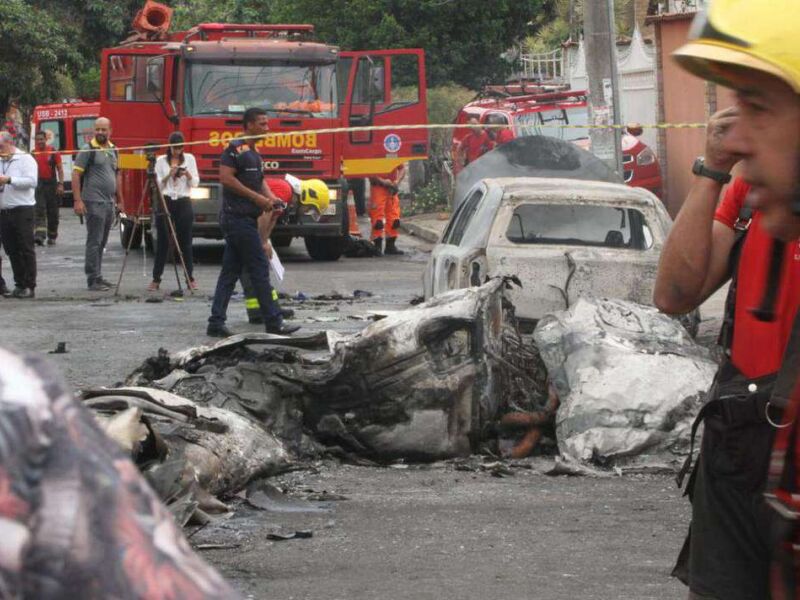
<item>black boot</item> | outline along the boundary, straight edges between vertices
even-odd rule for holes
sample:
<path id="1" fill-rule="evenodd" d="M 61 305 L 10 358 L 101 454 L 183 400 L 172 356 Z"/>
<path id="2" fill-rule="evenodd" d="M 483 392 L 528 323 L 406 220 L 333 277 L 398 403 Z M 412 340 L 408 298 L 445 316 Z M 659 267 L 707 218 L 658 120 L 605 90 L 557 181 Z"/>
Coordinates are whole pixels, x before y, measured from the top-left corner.
<path id="1" fill-rule="evenodd" d="M 385 255 L 403 255 L 406 253 L 396 247 L 396 237 L 392 237 L 390 238 L 386 238 L 386 244 Z"/>
<path id="2" fill-rule="evenodd" d="M 382 256 L 383 254 L 383 238 L 376 238 L 372 241 L 375 247 L 375 252 L 376 256 Z"/>

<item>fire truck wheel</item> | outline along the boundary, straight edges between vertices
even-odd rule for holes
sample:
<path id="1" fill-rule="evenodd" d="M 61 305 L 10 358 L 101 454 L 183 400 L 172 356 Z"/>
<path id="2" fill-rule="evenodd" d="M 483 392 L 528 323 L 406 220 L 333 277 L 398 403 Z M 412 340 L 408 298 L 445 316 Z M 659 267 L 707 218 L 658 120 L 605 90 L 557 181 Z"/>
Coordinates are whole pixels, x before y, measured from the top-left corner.
<path id="1" fill-rule="evenodd" d="M 288 235 L 271 235 L 271 240 L 273 247 L 278 248 L 284 248 L 289 247 L 292 241 L 292 236 Z"/>
<path id="2" fill-rule="evenodd" d="M 140 248 L 142 243 L 142 229 L 137 227 L 134 233 L 134 229 L 133 222 L 127 219 L 120 219 L 120 240 L 121 244 L 124 249 L 129 248 L 129 243 L 132 250 Z M 132 242 L 131 237 L 133 237 Z"/>
<path id="3" fill-rule="evenodd" d="M 307 251 L 311 258 L 318 261 L 334 261 L 338 260 L 344 251 L 345 241 L 343 237 L 329 237 L 307 236 L 304 238 Z"/>

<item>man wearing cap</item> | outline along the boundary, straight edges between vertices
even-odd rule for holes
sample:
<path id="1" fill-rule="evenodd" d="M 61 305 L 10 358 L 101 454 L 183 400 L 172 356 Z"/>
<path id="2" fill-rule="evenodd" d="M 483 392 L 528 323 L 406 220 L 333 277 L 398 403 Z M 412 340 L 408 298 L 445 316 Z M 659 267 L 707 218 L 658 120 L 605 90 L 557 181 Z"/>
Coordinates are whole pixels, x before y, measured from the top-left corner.
<path id="1" fill-rule="evenodd" d="M 784 415 L 774 392 L 787 351 L 800 300 L 800 54 L 795 42 L 800 16 L 794 1 L 715 0 L 707 13 L 698 14 L 689 43 L 674 54 L 679 64 L 694 74 L 736 90 L 736 106 L 712 116 L 707 126 L 706 154 L 692 166 L 695 179 L 662 253 L 654 299 L 660 310 L 675 314 L 687 312 L 698 306 L 727 281 L 731 280 L 721 339 L 725 355 L 706 404 L 697 420 L 704 424 L 702 449 L 687 489 L 693 505 L 690 534 L 673 573 L 690 586 L 690 598 L 741 599 L 769 599 L 771 529 L 775 518 L 764 498 L 771 444 Z M 718 204 L 720 194 L 735 163 L 739 172 Z"/>

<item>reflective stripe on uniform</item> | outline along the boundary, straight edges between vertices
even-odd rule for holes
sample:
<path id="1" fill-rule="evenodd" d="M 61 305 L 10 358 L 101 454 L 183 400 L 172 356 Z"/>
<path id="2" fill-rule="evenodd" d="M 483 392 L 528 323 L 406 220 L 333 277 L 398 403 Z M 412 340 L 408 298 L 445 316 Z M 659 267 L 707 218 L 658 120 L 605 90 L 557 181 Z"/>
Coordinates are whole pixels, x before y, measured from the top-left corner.
<path id="1" fill-rule="evenodd" d="M 245 298 L 245 303 L 246 309 L 259 309 L 260 307 L 259 303 L 257 298 L 253 297 L 252 298 L 248 297 L 249 298 Z M 272 291 L 272 300 L 277 302 L 278 298 L 279 298 L 278 293 L 274 288 Z"/>

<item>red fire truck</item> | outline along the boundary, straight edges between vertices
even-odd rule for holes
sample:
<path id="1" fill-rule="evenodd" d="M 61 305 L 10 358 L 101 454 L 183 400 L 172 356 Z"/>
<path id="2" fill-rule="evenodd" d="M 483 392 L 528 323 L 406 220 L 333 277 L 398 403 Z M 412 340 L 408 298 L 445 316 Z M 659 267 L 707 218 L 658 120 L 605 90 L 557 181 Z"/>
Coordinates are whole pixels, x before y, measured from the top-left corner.
<path id="1" fill-rule="evenodd" d="M 47 143 L 62 153 L 62 159 L 65 177 L 65 200 L 69 201 L 71 197 L 71 174 L 74 152 L 89 143 L 94 133 L 94 120 L 100 115 L 100 103 L 77 101 L 75 102 L 48 104 L 35 107 L 33 114 L 31 128 L 31 147 L 35 136 L 38 131 L 44 131 L 47 137 Z"/>
<path id="2" fill-rule="evenodd" d="M 427 123 L 424 51 L 417 49 L 353 52 L 340 52 L 337 47 L 312 41 L 313 25 L 201 24 L 186 32 L 168 33 L 169 8 L 149 2 L 137 18 L 140 35 L 102 52 L 100 114 L 111 119 L 114 143 L 121 148 L 120 165 L 123 171 L 125 208 L 121 221 L 121 241 L 126 245 L 134 234 L 133 246 L 141 244 L 140 229 L 132 226 L 137 215 L 147 233 L 150 212 L 149 199 L 144 197 L 147 161 L 145 150 L 124 149 L 165 141 L 173 130 L 181 131 L 197 160 L 201 183 L 193 192 L 196 237 L 221 238 L 218 217 L 222 193 L 218 180 L 219 156 L 229 141 L 241 131 L 241 115 L 247 107 L 258 106 L 268 111 L 271 133 L 257 145 L 269 177 L 290 173 L 300 178 L 320 178 L 329 184 L 334 202 L 318 222 L 305 215 L 300 222 L 279 221 L 272 238 L 278 246 L 288 244 L 293 237 L 303 237 L 312 259 L 338 260 L 347 231 L 346 178 L 385 174 L 404 161 L 427 158 L 429 137 L 425 129 L 403 129 L 403 125 Z M 372 125 L 390 127 L 385 130 L 319 133 L 314 130 Z"/>
<path id="3" fill-rule="evenodd" d="M 488 96 L 470 102 L 461 109 L 455 123 L 464 124 L 476 116 L 482 124 L 498 119 L 509 125 L 516 136 L 543 135 L 571 141 L 583 149 L 591 151 L 589 129 L 562 127 L 566 125 L 586 125 L 589 119 L 587 95 L 585 91 L 565 89 L 561 86 L 517 85 L 502 86 L 487 86 L 483 92 Z M 658 197 L 662 197 L 662 178 L 659 164 L 655 152 L 637 137 L 642 130 L 631 126 L 622 136 L 623 177 L 628 186 L 648 189 Z M 452 152 L 455 174 L 462 168 L 455 158 L 460 141 L 469 133 L 467 128 L 454 129 Z"/>

